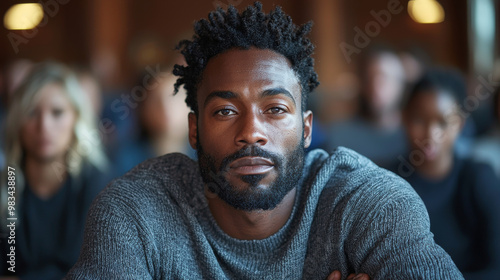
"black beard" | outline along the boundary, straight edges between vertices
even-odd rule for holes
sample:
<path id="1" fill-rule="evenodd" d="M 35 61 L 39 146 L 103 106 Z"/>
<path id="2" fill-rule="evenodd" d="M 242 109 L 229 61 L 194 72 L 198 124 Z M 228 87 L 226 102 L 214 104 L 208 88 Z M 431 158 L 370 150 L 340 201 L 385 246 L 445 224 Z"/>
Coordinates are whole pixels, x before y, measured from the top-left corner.
<path id="1" fill-rule="evenodd" d="M 263 210 L 270 210 L 276 208 L 288 193 L 298 185 L 303 171 L 305 153 L 303 137 L 301 141 L 286 157 L 266 151 L 257 146 L 247 146 L 233 154 L 228 156 L 223 159 L 218 169 L 217 169 L 214 157 L 204 151 L 200 143 L 199 139 L 197 139 L 197 152 L 200 171 L 204 182 L 210 191 L 218 195 L 221 199 L 234 208 L 246 211 Z M 237 159 L 250 156 L 263 157 L 272 160 L 277 171 L 278 175 L 274 182 L 266 189 L 258 188 L 260 182 L 265 176 L 265 174 L 249 175 L 241 176 L 241 180 L 249 184 L 249 188 L 242 190 L 230 184 L 223 175 L 231 162 Z"/>

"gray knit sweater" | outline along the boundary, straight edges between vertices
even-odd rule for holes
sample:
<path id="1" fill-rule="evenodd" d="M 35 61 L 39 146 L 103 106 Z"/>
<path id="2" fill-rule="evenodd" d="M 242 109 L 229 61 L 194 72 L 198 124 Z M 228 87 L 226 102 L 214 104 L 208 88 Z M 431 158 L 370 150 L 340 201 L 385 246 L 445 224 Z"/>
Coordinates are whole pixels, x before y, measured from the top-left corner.
<path id="1" fill-rule="evenodd" d="M 397 176 L 377 166 L 351 150 L 340 148 L 330 155 L 318 149 L 307 154 L 302 185 L 298 186 L 296 200 L 291 216 L 285 225 L 274 235 L 262 240 L 238 240 L 227 235 L 218 227 L 208 207 L 197 163 L 182 154 L 172 154 L 145 161 L 124 176 L 114 181 L 96 198 L 88 214 L 83 248 L 79 260 L 66 277 L 70 279 L 325 279 L 333 270 L 340 270 L 344 278 L 350 273 L 368 273 L 372 279 L 463 279 L 450 257 L 434 243 L 425 206 L 410 186 Z"/>

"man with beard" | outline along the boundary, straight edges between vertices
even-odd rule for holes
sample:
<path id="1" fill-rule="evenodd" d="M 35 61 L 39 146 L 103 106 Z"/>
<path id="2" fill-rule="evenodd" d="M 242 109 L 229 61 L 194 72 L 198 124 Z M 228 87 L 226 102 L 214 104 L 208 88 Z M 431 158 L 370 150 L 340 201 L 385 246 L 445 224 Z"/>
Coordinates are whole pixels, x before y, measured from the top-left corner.
<path id="1" fill-rule="evenodd" d="M 195 34 L 192 40 L 180 42 L 179 47 L 187 62 L 187 66 L 176 66 L 174 72 L 179 78 L 175 87 L 184 86 L 187 92 L 186 102 L 192 111 L 189 115 L 189 142 L 198 152 L 198 164 L 182 154 L 170 154 L 146 161 L 109 185 L 98 197 L 89 212 L 84 244 L 79 260 L 67 277 L 73 279 L 339 279 L 359 277 L 378 279 L 462 279 L 462 275 L 445 252 L 434 243 L 425 206 L 410 186 L 400 178 L 378 167 L 365 158 L 348 149 L 339 148 L 330 155 L 320 150 L 304 152 L 311 142 L 312 112 L 305 110 L 307 96 L 318 84 L 312 58 L 313 45 L 306 36 L 312 25 L 297 26 L 278 8 L 265 15 L 259 2 L 240 13 L 233 7 L 209 13 L 209 20 L 201 20 L 195 24 Z"/>

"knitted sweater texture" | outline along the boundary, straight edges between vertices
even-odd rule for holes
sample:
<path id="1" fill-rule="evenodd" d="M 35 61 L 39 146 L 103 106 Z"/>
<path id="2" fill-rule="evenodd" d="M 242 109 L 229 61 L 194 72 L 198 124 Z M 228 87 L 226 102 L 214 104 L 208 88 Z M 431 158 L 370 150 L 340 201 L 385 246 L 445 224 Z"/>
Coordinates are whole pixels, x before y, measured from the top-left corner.
<path id="1" fill-rule="evenodd" d="M 330 155 L 321 150 L 310 151 L 306 156 L 303 178 L 297 188 L 296 200 L 290 218 L 278 232 L 267 238 L 259 240 L 241 240 L 230 237 L 219 228 L 208 207 L 205 189 L 196 162 L 181 154 L 170 154 L 143 162 L 121 178 L 114 180 L 94 201 L 87 218 L 83 248 L 79 260 L 68 274 L 66 279 L 324 279 L 335 270 L 340 270 L 344 278 L 351 273 L 368 273 L 372 279 L 464 279 L 445 251 L 434 242 L 424 204 L 409 184 L 396 175 L 378 167 L 367 159 L 349 149 L 339 148 Z"/>

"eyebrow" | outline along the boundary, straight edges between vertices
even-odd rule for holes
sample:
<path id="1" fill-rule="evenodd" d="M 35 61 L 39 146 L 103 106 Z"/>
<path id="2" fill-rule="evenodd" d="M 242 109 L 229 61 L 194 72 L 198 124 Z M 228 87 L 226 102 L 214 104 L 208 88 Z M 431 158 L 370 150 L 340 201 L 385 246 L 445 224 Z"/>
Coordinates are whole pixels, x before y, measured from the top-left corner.
<path id="1" fill-rule="evenodd" d="M 280 88 L 274 88 L 268 89 L 266 90 L 261 93 L 261 97 L 264 97 L 280 95 L 284 95 L 290 99 L 296 107 L 296 103 L 294 98 L 292 94 L 287 90 L 283 88 L 279 87 Z M 209 94 L 205 100 L 204 105 L 205 106 L 207 105 L 209 101 L 215 98 L 230 99 L 236 98 L 237 94 L 233 92 L 229 91 L 214 91 Z"/>
<path id="2" fill-rule="evenodd" d="M 204 108 L 209 102 L 209 101 L 217 97 L 220 98 L 225 99 L 229 99 L 236 98 L 236 94 L 230 91 L 214 91 L 209 94 L 205 100 L 204 104 Z"/>
<path id="3" fill-rule="evenodd" d="M 293 103 L 296 107 L 296 103 L 294 98 L 292 94 L 287 90 L 283 88 L 279 87 L 280 88 L 276 88 L 268 89 L 261 93 L 261 97 L 274 96 L 282 94 L 289 98 Z"/>

